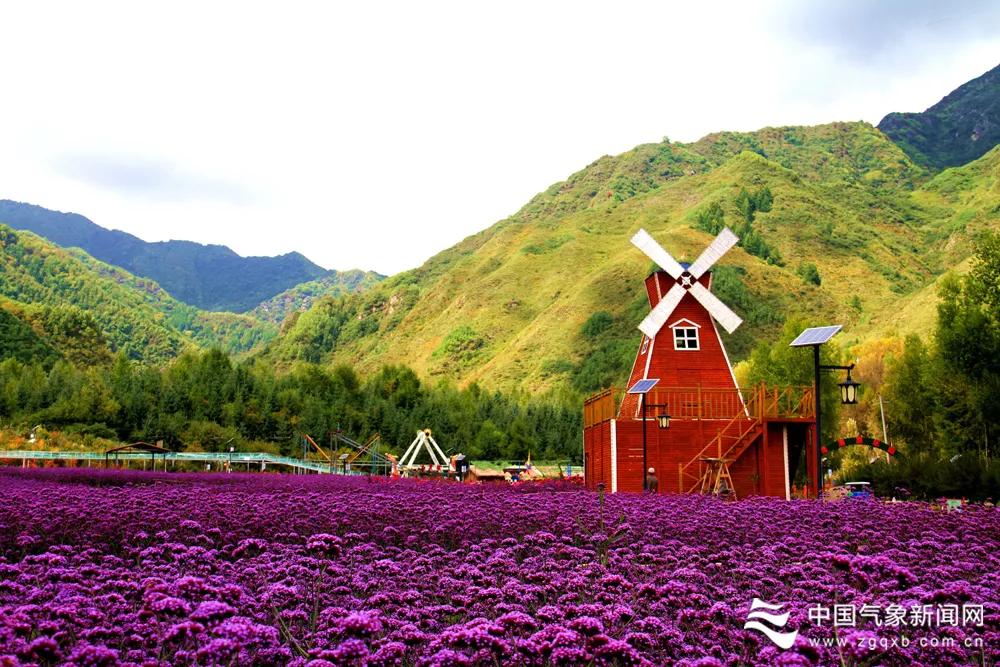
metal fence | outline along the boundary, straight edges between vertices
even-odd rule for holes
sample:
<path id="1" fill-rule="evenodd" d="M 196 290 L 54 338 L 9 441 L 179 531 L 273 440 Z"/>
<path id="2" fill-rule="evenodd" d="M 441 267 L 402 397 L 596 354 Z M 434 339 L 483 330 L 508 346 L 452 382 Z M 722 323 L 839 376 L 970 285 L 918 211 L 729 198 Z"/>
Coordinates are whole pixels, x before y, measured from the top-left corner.
<path id="1" fill-rule="evenodd" d="M 313 461 L 281 456 L 262 452 L 235 452 L 231 453 L 199 452 L 171 452 L 164 454 L 156 454 L 155 460 L 157 464 L 161 462 L 174 464 L 184 462 L 218 464 L 220 467 L 231 464 L 234 468 L 239 465 L 257 465 L 263 468 L 268 465 L 279 465 L 321 473 L 335 472 L 345 474 L 342 470 L 336 469 L 327 462 Z M 42 450 L 0 450 L 0 460 L 10 460 L 21 461 L 24 465 L 28 460 L 99 461 L 102 465 L 107 461 L 113 462 L 118 461 L 150 461 L 154 460 L 149 453 L 119 453 L 109 458 L 102 452 L 47 451 Z"/>

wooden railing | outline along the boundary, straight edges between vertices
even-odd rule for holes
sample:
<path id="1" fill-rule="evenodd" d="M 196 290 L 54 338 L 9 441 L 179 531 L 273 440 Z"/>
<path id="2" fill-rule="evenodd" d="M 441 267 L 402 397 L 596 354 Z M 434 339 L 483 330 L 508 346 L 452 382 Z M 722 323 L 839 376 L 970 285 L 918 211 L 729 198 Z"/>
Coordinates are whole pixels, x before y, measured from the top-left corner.
<path id="1" fill-rule="evenodd" d="M 584 403 L 584 427 L 585 429 L 616 417 L 619 402 L 622 393 L 620 389 L 612 387 L 587 398 Z"/>
<path id="2" fill-rule="evenodd" d="M 735 415 L 744 411 L 744 402 L 740 392 L 736 389 L 710 388 L 686 388 L 656 387 L 648 395 L 648 404 L 666 406 L 662 408 L 657 408 L 657 412 L 664 410 L 674 419 L 728 419 Z"/>
<path id="3" fill-rule="evenodd" d="M 756 419 L 777 418 L 811 419 L 814 415 L 813 388 L 808 386 L 768 387 L 762 383 L 746 390 L 730 388 L 676 387 L 656 387 L 648 394 L 647 401 L 649 405 L 664 405 L 666 413 L 673 419 L 730 420 L 740 417 L 751 417 Z M 622 401 L 628 396 L 622 389 L 612 387 L 587 398 L 584 403 L 584 427 L 588 428 L 616 417 Z M 637 397 L 631 396 L 631 400 L 638 407 Z"/>
<path id="4" fill-rule="evenodd" d="M 815 416 L 814 390 L 812 386 L 802 386 L 768 387 L 762 383 L 753 388 L 753 392 L 748 398 L 748 412 L 759 419 L 768 418 L 787 418 L 810 419 Z"/>

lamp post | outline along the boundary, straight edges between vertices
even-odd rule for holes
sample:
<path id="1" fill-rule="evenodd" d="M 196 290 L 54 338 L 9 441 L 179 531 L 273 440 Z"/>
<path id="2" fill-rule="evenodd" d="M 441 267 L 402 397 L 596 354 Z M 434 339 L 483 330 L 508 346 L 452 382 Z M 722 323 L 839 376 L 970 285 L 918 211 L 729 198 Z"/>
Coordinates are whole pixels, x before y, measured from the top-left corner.
<path id="1" fill-rule="evenodd" d="M 649 378 L 645 378 L 637 381 L 627 390 L 627 394 L 638 395 L 641 402 L 642 416 L 642 484 L 643 491 L 647 490 L 646 478 L 647 470 L 647 432 L 646 427 L 647 411 L 646 413 L 647 405 L 646 396 L 651 389 L 659 382 L 659 379 Z M 666 424 L 669 425 L 669 417 L 667 417 Z"/>
<path id="2" fill-rule="evenodd" d="M 658 428 L 663 429 L 669 428 L 670 416 L 664 409 L 668 406 L 664 403 L 656 404 L 647 404 L 645 393 L 641 398 L 642 402 L 642 412 L 643 460 L 642 466 L 643 488 L 644 492 L 648 490 L 647 479 L 648 470 L 647 455 L 647 434 L 646 430 L 647 412 L 647 407 L 654 408 L 660 408 L 664 410 L 656 416 Z"/>
<path id="3" fill-rule="evenodd" d="M 228 439 L 224 444 L 224 446 L 229 445 L 228 449 L 229 451 L 229 461 L 228 472 L 231 473 L 232 471 L 233 455 L 235 448 L 231 444 L 235 439 L 235 437 Z"/>
<path id="4" fill-rule="evenodd" d="M 857 390 L 860 385 L 851 378 L 850 371 L 855 367 L 854 363 L 848 366 L 838 365 L 820 365 L 820 346 L 828 341 L 842 329 L 841 325 L 817 327 L 805 329 L 789 346 L 796 347 L 813 347 L 814 383 L 815 413 L 815 440 L 816 482 L 817 500 L 821 497 L 823 484 L 821 432 L 821 408 L 820 371 L 827 370 L 844 370 L 848 373 L 846 380 L 838 385 L 841 391 L 841 403 L 846 404 L 855 404 L 857 400 Z"/>

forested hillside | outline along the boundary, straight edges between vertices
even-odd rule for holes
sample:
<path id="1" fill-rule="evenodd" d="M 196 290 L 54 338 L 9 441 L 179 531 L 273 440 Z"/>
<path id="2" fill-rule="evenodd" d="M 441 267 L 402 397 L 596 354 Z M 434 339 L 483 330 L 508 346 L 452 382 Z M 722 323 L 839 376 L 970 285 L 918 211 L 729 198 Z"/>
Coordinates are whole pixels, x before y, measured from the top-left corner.
<path id="1" fill-rule="evenodd" d="M 262 320 L 280 324 L 290 314 L 308 309 L 318 299 L 324 297 L 336 297 L 348 294 L 362 292 L 385 279 L 385 276 L 372 271 L 351 270 L 347 271 L 334 271 L 324 277 L 297 285 L 261 303 L 248 313 Z"/>
<path id="2" fill-rule="evenodd" d="M 394 451 L 410 441 L 416 428 L 432 427 L 446 449 L 488 458 L 516 457 L 527 451 L 549 459 L 578 458 L 579 413 L 574 402 L 531 398 L 522 394 L 424 382 L 406 367 L 384 368 L 363 378 L 346 366 L 330 368 L 299 362 L 280 374 L 273 366 L 254 359 L 237 360 L 218 348 L 226 345 L 239 352 L 273 335 L 276 326 L 242 315 L 203 312 L 172 299 L 156 284 L 102 263 L 77 250 L 64 250 L 34 235 L 0 226 L 0 420 L 4 424 L 44 426 L 40 438 L 53 430 L 86 443 L 97 437 L 119 440 L 163 440 L 174 449 L 201 448 L 220 451 L 227 442 L 242 448 L 298 454 L 299 433 L 308 433 L 325 442 L 337 427 L 362 439 L 378 431 Z"/>
<path id="3" fill-rule="evenodd" d="M 6 340 L 5 347 L 15 348 L 10 355 L 21 358 L 49 358 L 55 353 L 77 364 L 88 365 L 109 361 L 113 352 L 123 352 L 127 358 L 165 364 L 190 347 L 218 347 L 233 352 L 244 351 L 274 335 L 275 328 L 244 315 L 204 312 L 175 300 L 151 280 L 136 277 L 120 269 L 103 263 L 78 250 L 60 248 L 28 232 L 22 232 L 0 225 L 0 307 L 7 330 L 26 343 L 23 347 Z"/>
<path id="4" fill-rule="evenodd" d="M 447 384 L 428 385 L 406 367 L 388 367 L 364 378 L 345 365 L 327 369 L 304 363 L 297 364 L 287 373 L 277 376 L 270 367 L 250 361 L 236 363 L 219 351 L 185 353 L 166 368 L 137 363 L 120 355 L 109 365 L 82 368 L 60 360 L 48 369 L 41 362 L 0 361 L 0 415 L 5 421 L 25 425 L 43 424 L 47 429 L 38 436 L 44 441 L 52 430 L 76 435 L 85 444 L 96 437 L 120 440 L 162 441 L 172 449 L 226 451 L 231 443 L 241 451 L 267 451 L 300 456 L 301 433 L 308 433 L 326 447 L 337 428 L 361 440 L 380 432 L 385 447 L 400 455 L 418 428 L 431 427 L 445 451 L 486 459 L 518 459 L 530 452 L 539 460 L 580 460 L 580 415 L 576 405 L 488 391 L 474 385 L 463 389 Z"/>

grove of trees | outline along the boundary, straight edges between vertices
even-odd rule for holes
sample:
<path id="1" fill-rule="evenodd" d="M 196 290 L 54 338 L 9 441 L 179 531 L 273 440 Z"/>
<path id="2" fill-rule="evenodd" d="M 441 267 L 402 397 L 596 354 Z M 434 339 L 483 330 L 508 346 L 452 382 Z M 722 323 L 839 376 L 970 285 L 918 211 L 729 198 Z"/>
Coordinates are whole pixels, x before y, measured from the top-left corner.
<path id="1" fill-rule="evenodd" d="M 489 392 L 474 384 L 461 390 L 448 383 L 427 385 L 406 367 L 387 367 L 364 379 L 348 366 L 329 368 L 304 362 L 294 365 L 288 373 L 276 374 L 272 366 L 261 361 L 235 362 L 222 351 L 188 352 L 163 369 L 129 360 L 121 354 L 109 366 L 80 368 L 60 359 L 50 366 L 11 359 L 0 362 L 0 419 L 23 430 L 40 423 L 48 428 L 129 441 L 163 441 L 170 448 L 198 447 L 222 452 L 230 440 L 240 449 L 273 449 L 289 455 L 298 452 L 298 433 L 307 433 L 325 446 L 336 429 L 361 440 L 378 431 L 390 448 L 403 449 L 419 428 L 431 427 L 442 447 L 478 459 L 518 459 L 530 453 L 537 459 L 580 460 L 580 406 L 520 395 Z"/>
<path id="2" fill-rule="evenodd" d="M 948 275 L 942 283 L 934 340 L 926 341 L 916 335 L 907 337 L 900 353 L 887 364 L 883 392 L 886 398 L 890 432 L 905 444 L 906 457 L 897 464 L 876 463 L 859 472 L 887 494 L 899 489 L 927 497 L 966 495 L 971 497 L 1000 499 L 1000 461 L 996 458 L 1000 439 L 1000 233 L 987 233 L 979 239 L 971 270 L 966 276 Z"/>

